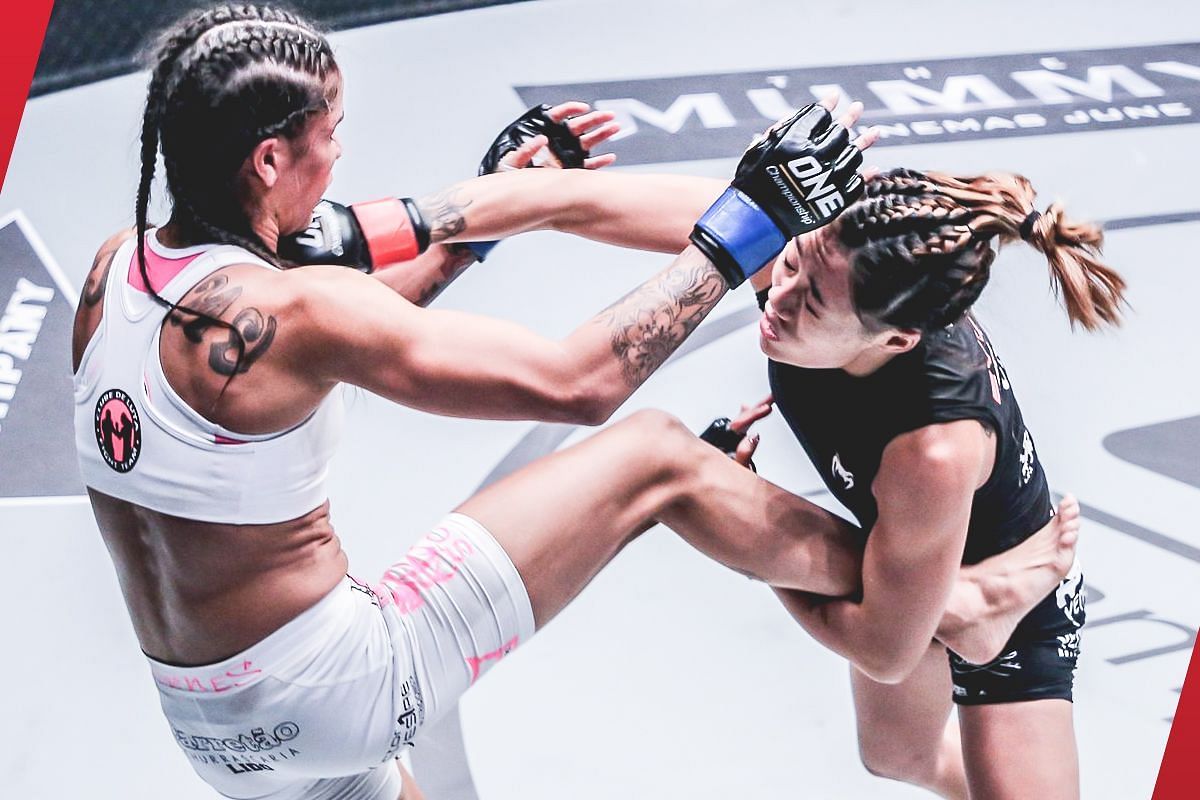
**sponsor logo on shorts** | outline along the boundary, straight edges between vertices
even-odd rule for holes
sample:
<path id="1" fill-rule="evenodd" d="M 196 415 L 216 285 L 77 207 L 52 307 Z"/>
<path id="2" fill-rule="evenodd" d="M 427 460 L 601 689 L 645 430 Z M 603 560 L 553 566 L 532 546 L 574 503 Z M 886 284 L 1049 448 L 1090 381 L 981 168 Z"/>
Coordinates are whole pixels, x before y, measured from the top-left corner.
<path id="1" fill-rule="evenodd" d="M 1020 486 L 1024 486 L 1028 484 L 1034 473 L 1035 457 L 1036 459 L 1032 437 L 1026 428 L 1023 436 L 1022 451 L 1019 457 L 1021 468 Z"/>
<path id="2" fill-rule="evenodd" d="M 446 527 L 439 527 L 428 534 L 409 551 L 406 556 L 387 570 L 377 585 L 373 589 L 382 607 L 395 606 L 400 613 L 410 613 L 424 606 L 425 602 L 422 591 L 448 582 L 458 575 L 460 565 L 475 552 L 474 545 L 464 536 Z"/>
<path id="3" fill-rule="evenodd" d="M 766 126 L 836 89 L 846 101 L 859 100 L 866 105 L 861 124 L 851 136 L 874 124 L 881 132 L 880 146 L 989 139 L 1136 127 L 1195 123 L 1200 94 L 1200 42 L 1123 48 L 1004 54 L 966 59 L 937 59 L 857 65 L 835 65 L 748 72 L 515 87 L 526 106 L 573 96 L 616 114 L 623 130 L 611 147 L 625 165 L 736 156 Z"/>
<path id="4" fill-rule="evenodd" d="M 515 636 L 497 649 L 477 657 L 473 656 L 467 657 L 466 661 L 471 673 L 471 683 L 474 684 L 485 670 L 500 660 L 518 646 L 519 638 Z"/>
<path id="5" fill-rule="evenodd" d="M 140 454 L 141 442 L 140 418 L 132 399 L 120 389 L 111 389 L 102 393 L 96 404 L 94 422 L 96 439 L 103 459 L 111 468 L 120 473 L 127 473 L 134 467 Z"/>
<path id="6" fill-rule="evenodd" d="M 1077 659 L 1080 654 L 1080 648 L 1081 638 L 1079 633 L 1071 633 L 1057 636 L 1058 643 L 1058 656 L 1065 659 Z"/>
<path id="7" fill-rule="evenodd" d="M 192 673 L 184 674 L 176 674 L 157 667 L 154 671 L 155 680 L 161 687 L 197 693 L 220 693 L 252 683 L 264 671 L 249 660 L 243 660 L 241 664 L 202 677 Z"/>
<path id="8" fill-rule="evenodd" d="M 255 753 L 273 750 L 280 747 L 285 743 L 295 740 L 300 734 L 300 726 L 294 722 L 286 721 L 275 725 L 269 733 L 264 727 L 256 727 L 232 737 L 216 737 L 190 734 L 178 729 L 174 731 L 177 741 L 185 750 L 211 752 L 220 752 Z"/>
<path id="9" fill-rule="evenodd" d="M 426 710 L 421 687 L 415 676 L 411 676 L 399 686 L 400 699 L 398 704 L 401 710 L 397 720 L 392 739 L 381 763 L 385 763 L 392 760 L 401 747 L 411 745 L 425 720 Z"/>
<path id="10" fill-rule="evenodd" d="M 1058 608 L 1062 610 L 1067 619 L 1074 625 L 1078 627 L 1083 625 L 1085 618 L 1086 592 L 1084 591 L 1082 574 L 1077 568 L 1073 568 L 1071 573 L 1061 581 L 1055 592 L 1056 603 Z"/>
<path id="11" fill-rule="evenodd" d="M 231 773 L 237 775 L 249 774 L 276 770 L 274 765 L 299 756 L 301 752 L 289 744 L 300 736 L 300 726 L 287 720 L 274 726 L 269 731 L 264 727 L 255 727 L 246 732 L 223 737 L 192 734 L 176 728 L 174 732 L 176 740 L 190 761 L 196 764 L 223 767 Z"/>
<path id="12" fill-rule="evenodd" d="M 261 764 L 253 762 L 242 762 L 238 763 L 226 764 L 225 766 L 232 774 L 243 774 L 251 772 L 274 771 L 274 767 L 266 764 Z"/>

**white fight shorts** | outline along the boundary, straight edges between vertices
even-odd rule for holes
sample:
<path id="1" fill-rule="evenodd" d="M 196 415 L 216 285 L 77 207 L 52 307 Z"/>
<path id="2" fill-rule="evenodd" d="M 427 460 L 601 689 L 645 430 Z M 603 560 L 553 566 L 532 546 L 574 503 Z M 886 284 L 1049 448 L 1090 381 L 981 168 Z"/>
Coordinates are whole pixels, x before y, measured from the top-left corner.
<path id="1" fill-rule="evenodd" d="M 400 774 L 393 762 L 420 730 L 453 706 L 463 692 L 494 664 L 534 632 L 533 614 L 525 587 L 511 560 L 487 530 L 469 517 L 453 513 L 421 540 L 373 586 L 348 577 L 318 603 L 249 649 L 220 663 L 201 667 L 177 667 L 150 660 L 150 666 L 175 740 L 200 776 L 226 798 L 285 800 L 396 800 L 400 793 Z"/>

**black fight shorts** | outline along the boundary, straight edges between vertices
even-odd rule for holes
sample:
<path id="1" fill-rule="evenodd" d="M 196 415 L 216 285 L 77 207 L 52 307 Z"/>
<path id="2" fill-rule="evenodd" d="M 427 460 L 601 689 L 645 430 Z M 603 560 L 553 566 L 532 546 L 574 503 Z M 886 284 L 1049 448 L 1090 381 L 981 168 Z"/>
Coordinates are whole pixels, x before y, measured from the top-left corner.
<path id="1" fill-rule="evenodd" d="M 948 649 L 953 688 L 953 701 L 960 705 L 982 705 L 1046 699 L 1064 699 L 1072 702 L 1074 675 L 1080 651 L 1080 631 L 1086 617 L 1083 577 L 1077 562 L 1066 578 L 1021 621 L 998 657 L 987 664 L 971 664 Z"/>

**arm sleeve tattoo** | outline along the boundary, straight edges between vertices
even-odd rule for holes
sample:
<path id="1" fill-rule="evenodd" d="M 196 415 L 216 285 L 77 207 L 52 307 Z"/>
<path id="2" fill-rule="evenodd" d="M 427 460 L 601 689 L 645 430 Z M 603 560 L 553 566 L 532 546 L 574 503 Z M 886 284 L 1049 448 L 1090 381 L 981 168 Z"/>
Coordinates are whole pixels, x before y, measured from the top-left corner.
<path id="1" fill-rule="evenodd" d="M 636 387 L 646 380 L 678 347 L 726 293 L 728 286 L 715 268 L 698 253 L 681 257 L 682 263 L 639 287 L 600 314 L 595 322 L 609 327 L 613 353 L 619 361 L 624 379 L 629 387 Z"/>

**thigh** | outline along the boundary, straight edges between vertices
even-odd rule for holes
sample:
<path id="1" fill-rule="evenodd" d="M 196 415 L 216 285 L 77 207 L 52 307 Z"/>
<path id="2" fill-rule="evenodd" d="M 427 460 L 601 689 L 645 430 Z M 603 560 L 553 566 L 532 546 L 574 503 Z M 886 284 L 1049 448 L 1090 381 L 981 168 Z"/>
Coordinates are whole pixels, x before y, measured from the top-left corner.
<path id="1" fill-rule="evenodd" d="M 539 460 L 480 491 L 457 510 L 484 525 L 508 554 L 524 580 L 538 628 L 559 612 L 630 539 L 654 521 L 662 521 L 693 546 L 724 565 L 774 585 L 833 595 L 850 593 L 857 588 L 861 569 L 861 542 L 858 531 L 829 512 L 758 477 L 695 436 L 670 415 L 643 410 L 583 442 Z"/>
<path id="2" fill-rule="evenodd" d="M 1078 759 L 1073 726 L 1073 685 L 1080 647 L 1080 631 L 1086 616 L 1081 575 L 1071 575 L 1024 619 L 1002 655 L 988 664 L 971 666 L 952 654 L 950 658 L 952 678 L 955 684 L 967 776 L 973 800 L 1035 797 L 1046 800 L 1074 800 L 1079 797 Z"/>
<path id="3" fill-rule="evenodd" d="M 1059 698 L 989 705 L 961 706 L 959 712 L 967 776 L 972 800 L 1002 800 L 1028 798 L 1043 800 L 1077 800 L 1079 793 L 1078 763 L 1071 702 Z"/>
<path id="4" fill-rule="evenodd" d="M 944 647 L 935 643 L 930 647 L 913 673 L 900 684 L 882 684 L 874 681 L 852 666 L 851 677 L 859 745 L 864 763 L 874 771 L 903 771 L 906 766 L 916 766 L 935 757 L 939 753 L 952 707 L 952 686 Z"/>
<path id="5" fill-rule="evenodd" d="M 494 537 L 515 565 L 524 583 L 538 629 L 555 616 L 654 515 L 670 495 L 668 488 L 671 472 L 655 450 L 675 438 L 665 434 L 672 424 L 668 415 L 641 412 L 564 450 L 548 455 L 490 485 L 463 503 L 456 511 L 478 522 Z"/>

